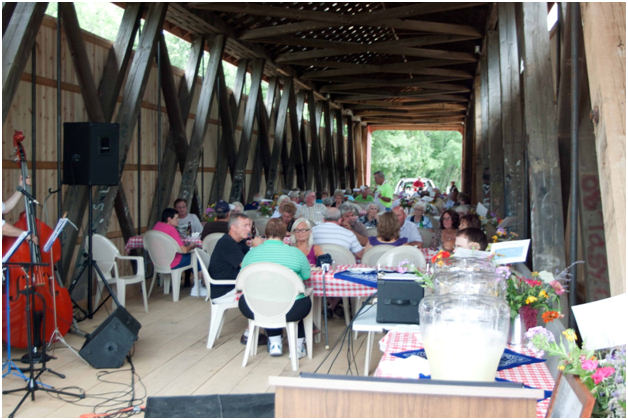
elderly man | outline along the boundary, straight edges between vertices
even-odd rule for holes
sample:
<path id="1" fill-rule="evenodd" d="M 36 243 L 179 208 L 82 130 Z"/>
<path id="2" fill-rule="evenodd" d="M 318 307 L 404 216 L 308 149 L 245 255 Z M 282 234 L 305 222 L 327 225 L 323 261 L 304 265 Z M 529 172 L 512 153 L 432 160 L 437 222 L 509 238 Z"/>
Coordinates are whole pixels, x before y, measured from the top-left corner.
<path id="1" fill-rule="evenodd" d="M 341 215 L 341 220 L 340 225 L 345 228 L 353 232 L 358 240 L 362 246 L 366 246 L 368 242 L 368 234 L 365 226 L 358 220 L 359 216 L 359 211 L 355 204 L 345 203 L 340 207 Z"/>
<path id="2" fill-rule="evenodd" d="M 178 230 L 181 235 L 184 236 L 190 235 L 192 233 L 199 233 L 204 229 L 198 217 L 194 214 L 188 212 L 187 202 L 183 198 L 178 198 L 174 203 L 174 207 L 177 211 L 179 217 L 178 226 Z"/>
<path id="3" fill-rule="evenodd" d="M 296 216 L 305 218 L 309 220 L 315 225 L 323 223 L 324 215 L 326 209 L 324 205 L 316 202 L 316 193 L 313 191 L 307 191 L 305 194 L 305 200 L 304 204 L 300 206 Z"/>
<path id="4" fill-rule="evenodd" d="M 228 224 L 228 233 L 218 240 L 212 253 L 208 270 L 211 277 L 218 280 L 228 279 L 232 280 L 236 278 L 241 268 L 242 261 L 249 248 L 245 242 L 251 233 L 252 223 L 251 219 L 247 216 L 243 214 L 237 214 L 230 217 Z M 214 299 L 230 293 L 235 293 L 234 285 L 218 285 L 210 287 L 210 298 Z M 260 236 L 252 239 L 252 246 L 255 247 L 263 242 Z M 260 336 L 259 346 L 267 343 L 267 336 Z M 241 337 L 241 343 L 246 344 L 247 338 L 246 333 Z"/>
<path id="5" fill-rule="evenodd" d="M 404 209 L 400 206 L 395 206 L 392 210 L 397 217 L 401 226 L 400 231 L 400 238 L 407 238 L 407 244 L 413 246 L 422 247 L 423 241 L 421 235 L 418 230 L 417 226 L 413 223 L 406 219 L 406 215 Z"/>
<path id="6" fill-rule="evenodd" d="M 378 186 L 374 194 L 374 196 L 379 202 L 383 210 L 390 211 L 393 201 L 393 196 L 394 192 L 393 187 L 389 184 L 385 182 L 385 176 L 381 171 L 377 171 L 374 175 L 374 180 Z"/>
<path id="7" fill-rule="evenodd" d="M 315 226 L 312 230 L 314 244 L 318 245 L 323 244 L 335 244 L 349 249 L 357 258 L 361 258 L 362 254 L 364 253 L 364 249 L 353 232 L 341 226 L 340 225 L 341 214 L 339 209 L 330 207 L 326 209 L 325 219 L 325 223 Z"/>

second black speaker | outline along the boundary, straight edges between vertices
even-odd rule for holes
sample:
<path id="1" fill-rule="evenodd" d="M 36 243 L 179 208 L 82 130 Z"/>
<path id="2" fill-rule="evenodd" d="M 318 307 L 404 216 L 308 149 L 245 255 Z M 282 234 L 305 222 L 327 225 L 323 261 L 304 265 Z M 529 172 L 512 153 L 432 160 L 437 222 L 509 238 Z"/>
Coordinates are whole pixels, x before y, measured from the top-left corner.
<path id="1" fill-rule="evenodd" d="M 65 122 L 64 128 L 63 184 L 72 185 L 117 185 L 119 172 L 119 154 L 118 150 L 119 124 L 115 123 L 73 122 Z"/>

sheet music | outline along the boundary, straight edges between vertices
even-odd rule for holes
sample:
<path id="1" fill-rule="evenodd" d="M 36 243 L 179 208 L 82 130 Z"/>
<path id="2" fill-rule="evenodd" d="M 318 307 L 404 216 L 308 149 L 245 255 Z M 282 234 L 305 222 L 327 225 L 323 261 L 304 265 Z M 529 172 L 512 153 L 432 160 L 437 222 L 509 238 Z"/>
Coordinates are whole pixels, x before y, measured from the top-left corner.
<path id="1" fill-rule="evenodd" d="M 2 264 L 6 264 L 11 257 L 15 251 L 30 234 L 32 232 L 28 231 L 25 231 L 20 234 L 11 247 L 3 257 Z"/>
<path id="2" fill-rule="evenodd" d="M 43 251 L 46 252 L 50 252 L 50 248 L 51 249 L 54 242 L 58 237 L 69 220 L 66 218 L 60 218 L 53 232 L 44 246 Z"/>

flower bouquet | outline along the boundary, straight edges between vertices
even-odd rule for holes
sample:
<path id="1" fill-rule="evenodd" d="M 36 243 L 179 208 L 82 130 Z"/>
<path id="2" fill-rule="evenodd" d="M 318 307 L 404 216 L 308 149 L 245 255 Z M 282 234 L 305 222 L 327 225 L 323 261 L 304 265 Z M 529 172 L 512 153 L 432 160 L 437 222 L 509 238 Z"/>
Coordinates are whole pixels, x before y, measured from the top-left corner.
<path id="1" fill-rule="evenodd" d="M 273 213 L 274 212 L 273 207 L 268 204 L 268 202 L 264 202 L 259 206 L 258 211 L 262 216 L 270 217 Z"/>
<path id="2" fill-rule="evenodd" d="M 415 268 L 414 273 L 417 277 L 417 281 L 422 287 L 432 289 L 434 288 L 433 278 L 433 269 L 432 271 L 428 265 L 428 270 L 425 272 L 420 271 L 418 268 Z M 449 252 L 441 250 L 431 258 L 431 264 L 434 265 L 443 266 L 446 262 L 451 256 Z"/>
<path id="3" fill-rule="evenodd" d="M 527 328 L 536 327 L 536 320 L 537 312 L 541 311 L 543 321 L 547 323 L 563 316 L 560 312 L 560 296 L 566 292 L 565 284 L 568 279 L 568 273 L 567 269 L 563 270 L 560 274 L 555 277 L 550 272 L 544 271 L 531 273 L 531 278 L 519 274 L 511 271 L 506 265 L 498 268 L 507 278 L 506 300 L 510 308 L 510 313 L 511 319 L 516 318 L 520 313 Z"/>
<path id="4" fill-rule="evenodd" d="M 545 354 L 558 357 L 560 360 L 558 368 L 565 374 L 576 375 L 597 400 L 592 413 L 594 417 L 626 417 L 625 366 L 625 360 L 626 350 L 625 345 L 605 352 L 595 352 L 586 350 L 584 344 L 581 349 L 576 343 L 577 337 L 573 329 L 564 330 L 558 344 L 552 333 L 542 326 L 531 328 L 526 334 L 529 349 L 541 357 Z"/>
<path id="5" fill-rule="evenodd" d="M 519 235 L 518 234 L 514 232 L 510 232 L 507 228 L 502 227 L 498 227 L 495 232 L 495 234 L 491 237 L 492 243 L 508 241 L 517 239 Z"/>
<path id="6" fill-rule="evenodd" d="M 205 210 L 202 217 L 203 221 L 207 222 L 211 222 L 215 220 L 216 216 L 216 214 L 214 208 L 215 204 L 210 204 Z"/>
<path id="7" fill-rule="evenodd" d="M 400 199 L 400 206 L 405 209 L 410 209 L 414 206 L 415 202 L 414 199 L 410 198 L 405 197 L 407 196 L 402 196 Z"/>

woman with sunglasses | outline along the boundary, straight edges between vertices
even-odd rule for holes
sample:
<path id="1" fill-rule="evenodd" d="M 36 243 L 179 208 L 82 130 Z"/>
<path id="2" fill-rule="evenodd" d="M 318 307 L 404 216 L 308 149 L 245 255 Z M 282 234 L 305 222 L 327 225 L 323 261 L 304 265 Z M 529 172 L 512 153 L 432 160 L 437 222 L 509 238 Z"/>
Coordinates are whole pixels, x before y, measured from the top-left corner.
<path id="1" fill-rule="evenodd" d="M 315 265 L 317 257 L 323 254 L 322 249 L 317 245 L 313 245 L 313 237 L 311 231 L 311 224 L 306 218 L 300 218 L 295 220 L 292 226 L 290 238 L 290 243 L 300 249 L 306 256 L 311 265 Z"/>

